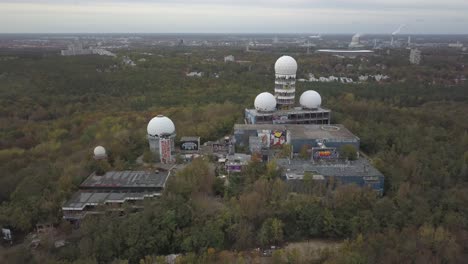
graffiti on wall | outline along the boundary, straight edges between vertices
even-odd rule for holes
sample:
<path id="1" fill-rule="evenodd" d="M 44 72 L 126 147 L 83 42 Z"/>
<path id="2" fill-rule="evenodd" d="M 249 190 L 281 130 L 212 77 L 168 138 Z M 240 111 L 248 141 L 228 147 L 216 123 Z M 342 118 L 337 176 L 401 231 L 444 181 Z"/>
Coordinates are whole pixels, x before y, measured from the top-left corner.
<path id="1" fill-rule="evenodd" d="M 192 151 L 197 151 L 199 148 L 198 141 L 184 141 L 182 142 L 181 143 L 181 150 Z"/>
<path id="2" fill-rule="evenodd" d="M 160 144 L 160 153 L 161 163 L 170 163 L 171 161 L 171 140 L 166 138 L 161 138 L 159 142 Z"/>
<path id="3" fill-rule="evenodd" d="M 227 152 L 229 151 L 229 148 L 230 144 L 220 144 L 216 143 L 212 145 L 213 152 L 217 153 L 224 152 L 222 153 Z"/>
<path id="4" fill-rule="evenodd" d="M 318 160 L 322 159 L 327 160 L 337 159 L 339 158 L 339 154 L 336 150 L 335 148 L 313 148 L 312 151 L 312 157 L 314 160 Z"/>
<path id="5" fill-rule="evenodd" d="M 286 143 L 287 143 L 286 131 L 273 130 L 275 131 L 271 131 L 270 140 L 270 146 L 280 146 Z"/>
<path id="6" fill-rule="evenodd" d="M 261 147 L 264 148 L 269 148 L 270 146 L 270 137 L 271 131 L 269 130 L 261 130 L 257 131 L 258 138 L 260 138 L 261 143 Z"/>

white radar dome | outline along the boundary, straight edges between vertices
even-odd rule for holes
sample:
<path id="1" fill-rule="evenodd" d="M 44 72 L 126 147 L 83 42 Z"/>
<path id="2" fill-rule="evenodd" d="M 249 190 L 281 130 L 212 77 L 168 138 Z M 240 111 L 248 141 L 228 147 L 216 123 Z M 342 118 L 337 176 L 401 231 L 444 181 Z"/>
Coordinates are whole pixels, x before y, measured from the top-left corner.
<path id="1" fill-rule="evenodd" d="M 96 146 L 94 149 L 94 156 L 98 157 L 103 156 L 105 156 L 106 155 L 106 151 L 104 147 L 100 146 Z"/>
<path id="2" fill-rule="evenodd" d="M 267 92 L 263 92 L 256 97 L 254 103 L 255 109 L 258 111 L 263 111 L 270 112 L 275 110 L 276 106 L 276 99 L 272 94 Z"/>
<path id="3" fill-rule="evenodd" d="M 300 98 L 300 105 L 305 108 L 312 109 L 314 109 L 320 107 L 322 100 L 320 94 L 313 90 L 308 90 L 303 93 Z"/>
<path id="4" fill-rule="evenodd" d="M 155 136 L 170 135 L 175 133 L 175 126 L 171 119 L 162 115 L 158 115 L 150 120 L 147 127 L 147 131 L 148 135 L 153 136 Z"/>
<path id="5" fill-rule="evenodd" d="M 281 75 L 295 75 L 297 71 L 298 66 L 296 60 L 290 56 L 282 56 L 276 61 L 275 66 L 275 70 L 276 74 Z"/>

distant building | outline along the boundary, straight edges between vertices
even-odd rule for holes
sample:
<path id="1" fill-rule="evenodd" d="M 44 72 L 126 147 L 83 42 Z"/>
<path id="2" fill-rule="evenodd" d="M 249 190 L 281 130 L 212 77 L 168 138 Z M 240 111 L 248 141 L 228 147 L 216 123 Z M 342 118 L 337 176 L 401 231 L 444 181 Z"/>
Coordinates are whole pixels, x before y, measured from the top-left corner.
<path id="1" fill-rule="evenodd" d="M 378 75 L 373 76 L 376 81 L 379 82 L 383 80 L 386 80 L 390 78 L 389 76 L 380 74 L 376 74 Z"/>
<path id="2" fill-rule="evenodd" d="M 116 54 L 113 53 L 104 49 L 98 49 L 94 48 L 93 50 L 92 48 L 92 54 L 94 54 L 104 56 L 116 57 Z"/>
<path id="3" fill-rule="evenodd" d="M 331 81 L 330 78 L 324 77 L 322 76 L 321 78 L 320 76 L 318 80 L 321 82 L 330 82 Z"/>
<path id="4" fill-rule="evenodd" d="M 73 56 L 86 55 L 90 55 L 92 54 L 92 50 L 90 49 L 83 49 L 83 47 L 81 43 L 77 43 L 79 44 L 73 44 L 69 45 L 67 50 L 62 50 L 61 53 L 62 56 Z"/>
<path id="5" fill-rule="evenodd" d="M 235 57 L 233 55 L 229 55 L 225 57 L 224 56 L 224 60 L 225 64 L 227 62 L 235 62 Z"/>
<path id="6" fill-rule="evenodd" d="M 368 80 L 369 78 L 369 76 L 367 75 L 360 75 L 358 78 L 360 82 L 364 82 Z"/>
<path id="7" fill-rule="evenodd" d="M 187 73 L 186 76 L 189 77 L 201 77 L 203 76 L 203 72 L 189 72 L 191 73 Z"/>
<path id="8" fill-rule="evenodd" d="M 61 53 L 62 56 L 73 56 L 90 55 L 94 54 L 104 56 L 108 56 L 115 57 L 117 56 L 113 53 L 109 51 L 99 48 L 93 48 L 83 49 L 83 47 L 81 43 L 77 44 L 73 44 L 69 45 L 67 50 L 62 50 Z"/>
<path id="9" fill-rule="evenodd" d="M 422 57 L 421 52 L 419 49 L 411 49 L 410 52 L 409 60 L 411 64 L 419 65 L 421 62 Z"/>
<path id="10" fill-rule="evenodd" d="M 136 65 L 133 60 L 132 61 L 129 57 L 125 56 L 122 58 L 122 62 L 126 65 L 134 67 L 135 65 L 136 67 Z"/>
<path id="11" fill-rule="evenodd" d="M 345 77 L 340 77 L 340 82 L 343 83 L 353 83 L 353 80 L 351 78 Z"/>
<path id="12" fill-rule="evenodd" d="M 374 53 L 374 51 L 370 50 L 343 50 L 325 49 L 321 49 L 316 51 L 318 53 L 334 55 L 334 56 L 347 57 L 354 58 L 358 56 L 364 56 L 373 55 Z"/>
<path id="13" fill-rule="evenodd" d="M 458 40 L 456 43 L 452 43 L 448 44 L 448 47 L 453 48 L 462 49 L 464 46 L 462 42 L 461 44 Z"/>

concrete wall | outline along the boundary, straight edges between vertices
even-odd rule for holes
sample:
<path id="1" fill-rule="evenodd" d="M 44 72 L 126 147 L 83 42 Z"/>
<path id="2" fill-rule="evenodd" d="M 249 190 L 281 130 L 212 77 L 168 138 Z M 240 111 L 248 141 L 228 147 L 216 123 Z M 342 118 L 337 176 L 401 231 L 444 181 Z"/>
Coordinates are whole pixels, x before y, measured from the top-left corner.
<path id="1" fill-rule="evenodd" d="M 365 187 L 367 186 L 379 193 L 379 195 L 383 195 L 384 185 L 384 177 L 380 175 L 381 176 L 372 176 L 377 177 L 378 181 L 366 181 L 365 178 L 367 177 L 359 176 L 340 176 L 342 177 L 336 176 L 331 177 L 329 176 L 324 176 L 325 180 L 317 180 L 317 183 L 328 185 L 332 184 L 336 187 L 353 184 L 360 187 Z M 304 187 L 303 180 L 298 179 L 296 180 L 287 180 L 286 182 L 291 189 L 291 191 L 297 192 L 301 193 L 307 191 L 307 187 Z"/>
<path id="2" fill-rule="evenodd" d="M 291 143 L 293 145 L 293 149 L 294 153 L 298 153 L 304 145 L 308 145 L 310 147 L 318 147 L 318 139 L 293 139 L 292 138 Z M 324 142 L 327 147 L 331 147 L 336 148 L 339 150 L 341 146 L 346 145 L 353 145 L 358 151 L 360 147 L 360 143 L 359 140 L 353 142 L 349 142 L 341 140 L 337 140 L 329 139 L 328 141 Z"/>
<path id="3" fill-rule="evenodd" d="M 257 130 L 239 130 L 234 132 L 234 136 L 236 141 L 236 145 L 243 147 L 249 146 L 249 137 L 253 136 L 257 136 Z M 317 143 L 319 139 L 313 138 L 309 139 L 305 139 L 291 138 L 291 144 L 293 147 L 293 151 L 296 153 L 300 152 L 302 146 L 307 145 L 311 147 L 318 147 Z M 334 147 L 338 149 L 342 146 L 349 144 L 354 146 L 358 151 L 360 147 L 360 140 L 354 140 L 333 139 L 329 139 L 324 143 L 328 147 Z"/>

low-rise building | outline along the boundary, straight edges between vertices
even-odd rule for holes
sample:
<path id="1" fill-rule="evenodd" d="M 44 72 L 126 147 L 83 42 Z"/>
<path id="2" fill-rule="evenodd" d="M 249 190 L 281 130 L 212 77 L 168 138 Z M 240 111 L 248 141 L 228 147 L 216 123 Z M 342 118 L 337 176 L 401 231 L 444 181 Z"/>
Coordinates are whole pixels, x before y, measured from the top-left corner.
<path id="1" fill-rule="evenodd" d="M 253 124 L 329 124 L 331 117 L 331 112 L 329 109 L 318 107 L 315 109 L 308 109 L 301 107 L 294 107 L 296 108 L 285 110 L 279 110 L 268 112 L 264 111 L 260 111 L 256 109 L 245 109 L 245 113 L 246 123 Z"/>
<path id="2" fill-rule="evenodd" d="M 360 158 L 353 161 L 338 160 L 329 162 L 313 162 L 304 160 L 294 159 L 295 160 L 281 159 L 277 160 L 278 166 L 282 168 L 283 175 L 287 182 L 293 185 L 298 181 L 302 181 L 306 174 L 310 175 L 312 180 L 319 181 L 324 184 L 330 185 L 331 183 L 335 187 L 348 184 L 354 184 L 360 187 L 368 187 L 376 191 L 380 194 L 383 194 L 384 186 L 384 176 L 364 158 Z"/>
<path id="3" fill-rule="evenodd" d="M 188 77 L 201 77 L 203 76 L 203 72 L 190 72 L 185 75 Z"/>
<path id="4" fill-rule="evenodd" d="M 229 55 L 224 57 L 224 61 L 225 63 L 228 62 L 235 62 L 235 57 L 233 55 Z"/>
<path id="5" fill-rule="evenodd" d="M 225 159 L 225 168 L 228 173 L 239 172 L 243 170 L 245 166 L 247 166 L 251 159 L 251 155 L 244 154 L 238 153 L 236 153 L 232 155 L 228 155 Z"/>
<path id="6" fill-rule="evenodd" d="M 360 139 L 352 133 L 341 124 L 327 125 L 307 125 L 287 124 L 283 125 L 275 124 L 236 124 L 234 127 L 234 136 L 237 147 L 244 148 L 249 147 L 250 150 L 255 149 L 259 151 L 266 150 L 285 144 L 291 144 L 294 153 L 299 153 L 304 146 L 313 147 L 318 147 L 322 144 L 326 144 L 327 147 L 339 148 L 344 145 L 352 145 L 359 151 Z"/>
<path id="7" fill-rule="evenodd" d="M 142 201 L 147 198 L 151 198 L 161 196 L 167 180 L 171 173 L 171 169 L 166 171 L 161 170 L 151 171 L 111 171 L 107 172 L 103 175 L 97 175 L 95 172 L 88 176 L 84 182 L 79 186 L 79 190 L 62 206 L 63 218 L 72 222 L 78 222 L 89 214 L 101 214 L 107 211 L 118 211 L 123 212 L 125 207 L 137 210 L 142 208 Z"/>

